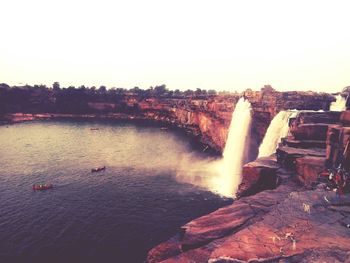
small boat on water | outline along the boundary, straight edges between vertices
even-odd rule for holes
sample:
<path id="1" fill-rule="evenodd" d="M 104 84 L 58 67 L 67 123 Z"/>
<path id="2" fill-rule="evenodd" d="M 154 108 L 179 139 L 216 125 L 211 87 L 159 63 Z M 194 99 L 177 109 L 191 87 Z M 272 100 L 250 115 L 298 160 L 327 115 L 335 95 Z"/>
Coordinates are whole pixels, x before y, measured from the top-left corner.
<path id="1" fill-rule="evenodd" d="M 90 130 L 99 130 L 99 128 L 90 128 Z"/>
<path id="2" fill-rule="evenodd" d="M 40 183 L 39 184 L 35 184 L 32 186 L 33 190 L 45 190 L 52 189 L 53 187 L 53 185 L 52 184 Z"/>
<path id="3" fill-rule="evenodd" d="M 106 170 L 106 167 L 104 166 L 102 167 L 92 168 L 91 171 L 91 173 L 98 172 Z"/>
<path id="4" fill-rule="evenodd" d="M 162 127 L 159 129 L 164 130 L 168 130 L 168 127 Z"/>

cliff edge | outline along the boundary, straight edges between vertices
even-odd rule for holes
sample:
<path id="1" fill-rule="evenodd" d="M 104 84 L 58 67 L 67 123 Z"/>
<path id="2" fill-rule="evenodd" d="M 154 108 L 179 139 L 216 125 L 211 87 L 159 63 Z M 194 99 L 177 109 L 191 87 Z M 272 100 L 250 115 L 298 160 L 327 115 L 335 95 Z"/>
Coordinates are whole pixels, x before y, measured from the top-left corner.
<path id="1" fill-rule="evenodd" d="M 250 160 L 256 159 L 257 150 L 273 117 L 280 111 L 289 109 L 308 110 L 328 110 L 331 104 L 335 99 L 332 95 L 324 93 L 306 92 L 279 92 L 268 86 L 263 88 L 259 91 L 248 90 L 241 94 L 235 93 L 223 95 L 208 95 L 204 96 L 188 95 L 179 96 L 163 94 L 159 95 L 136 92 L 124 91 L 111 93 L 85 89 L 66 89 L 56 90 L 41 88 L 16 88 L 4 87 L 0 86 L 0 120 L 17 122 L 21 121 L 37 119 L 68 118 L 95 118 L 117 120 L 147 120 L 161 123 L 163 125 L 169 125 L 180 128 L 193 137 L 198 139 L 205 149 L 210 149 L 218 153 L 222 153 L 227 139 L 229 126 L 231 121 L 232 113 L 239 98 L 243 95 L 252 104 L 253 118 L 251 130 L 252 134 Z"/>
<path id="2" fill-rule="evenodd" d="M 239 188 L 240 198 L 231 205 L 222 208 L 210 214 L 196 219 L 184 225 L 174 237 L 152 249 L 148 254 L 147 262 L 287 262 L 350 262 L 350 194 L 344 194 L 339 197 L 335 192 L 328 189 L 325 184 L 319 183 L 319 174 L 329 166 L 334 166 L 339 152 L 345 153 L 343 163 L 346 169 L 350 169 L 350 149 L 347 145 L 350 138 L 350 110 L 341 113 L 331 112 L 303 112 L 293 122 L 290 136 L 284 139 L 278 148 L 276 156 L 259 159 L 244 166 L 243 171 L 243 181 Z M 261 182 L 265 183 L 263 188 Z"/>

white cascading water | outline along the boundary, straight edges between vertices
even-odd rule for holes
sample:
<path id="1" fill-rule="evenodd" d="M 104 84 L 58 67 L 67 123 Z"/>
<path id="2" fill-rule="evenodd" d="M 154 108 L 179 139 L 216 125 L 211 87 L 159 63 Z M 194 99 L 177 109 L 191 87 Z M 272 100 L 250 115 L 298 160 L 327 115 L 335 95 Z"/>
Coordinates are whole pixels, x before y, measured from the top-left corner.
<path id="1" fill-rule="evenodd" d="M 340 95 L 337 95 L 336 97 L 336 101 L 331 103 L 330 106 L 330 111 L 345 111 L 346 109 L 346 99 Z"/>
<path id="2" fill-rule="evenodd" d="M 270 124 L 264 137 L 263 141 L 260 146 L 259 148 L 259 152 L 258 157 L 264 157 L 269 156 L 275 153 L 276 149 L 282 138 L 287 136 L 288 135 L 289 127 L 289 119 L 293 113 L 292 111 L 280 111 L 273 119 Z"/>
<path id="3" fill-rule="evenodd" d="M 242 167 L 244 163 L 245 151 L 247 140 L 250 134 L 250 129 L 252 117 L 251 116 L 251 104 L 243 98 L 240 98 L 236 106 L 231 119 L 228 136 L 223 154 L 223 159 L 219 166 L 220 174 L 220 180 L 216 184 L 217 191 L 224 196 L 234 196 L 241 181 Z"/>

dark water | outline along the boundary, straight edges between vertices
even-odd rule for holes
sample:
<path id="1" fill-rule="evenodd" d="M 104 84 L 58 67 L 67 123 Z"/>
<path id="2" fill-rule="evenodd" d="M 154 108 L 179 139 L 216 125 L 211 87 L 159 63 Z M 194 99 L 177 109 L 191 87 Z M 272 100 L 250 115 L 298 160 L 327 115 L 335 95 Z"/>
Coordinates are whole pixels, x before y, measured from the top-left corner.
<path id="1" fill-rule="evenodd" d="M 83 122 L 34 122 L 0 127 L 0 262 L 142 262 L 149 249 L 176 233 L 178 227 L 192 219 L 212 211 L 231 202 L 207 191 L 186 183 L 178 183 L 175 179 L 178 161 L 183 154 L 197 154 L 191 146 L 187 138 L 172 131 L 162 131 L 157 127 L 153 127 L 128 124 L 89 123 Z M 54 189 L 46 191 L 32 191 L 31 184 L 42 181 L 54 183 Z M 107 170 L 98 174 L 90 174 L 90 168 L 105 165 Z"/>

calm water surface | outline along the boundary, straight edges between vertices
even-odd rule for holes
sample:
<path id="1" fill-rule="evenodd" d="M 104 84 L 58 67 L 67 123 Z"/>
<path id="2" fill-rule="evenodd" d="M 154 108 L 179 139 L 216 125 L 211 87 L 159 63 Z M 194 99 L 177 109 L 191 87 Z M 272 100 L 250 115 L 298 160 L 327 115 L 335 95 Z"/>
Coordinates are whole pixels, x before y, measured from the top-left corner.
<path id="1" fill-rule="evenodd" d="M 178 227 L 192 219 L 210 212 L 231 202 L 212 193 L 189 184 L 176 182 L 175 178 L 178 162 L 184 154 L 200 155 L 193 148 L 187 138 L 173 131 L 163 131 L 156 127 L 123 123 L 116 124 L 97 122 L 33 122 L 0 127 L 0 262 L 142 262 L 148 250 L 176 233 Z M 32 191 L 31 184 L 42 181 L 53 183 L 54 189 L 46 191 Z M 91 168 L 104 165 L 108 168 L 105 172 L 90 174 Z M 90 130 L 96 127 L 100 130 Z"/>

